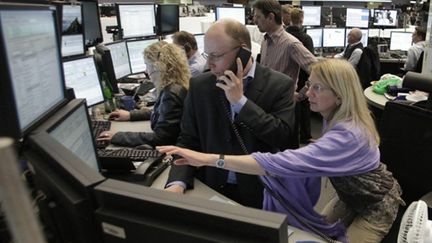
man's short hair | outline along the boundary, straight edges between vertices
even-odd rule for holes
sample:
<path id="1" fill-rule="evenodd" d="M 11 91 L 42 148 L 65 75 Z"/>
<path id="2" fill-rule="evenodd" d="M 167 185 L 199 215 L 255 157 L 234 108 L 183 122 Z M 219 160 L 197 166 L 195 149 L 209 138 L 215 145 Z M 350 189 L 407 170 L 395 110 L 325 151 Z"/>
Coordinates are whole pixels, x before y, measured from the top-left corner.
<path id="1" fill-rule="evenodd" d="M 237 21 L 232 19 L 224 19 L 225 25 L 225 31 L 227 34 L 229 36 L 239 44 L 239 45 L 244 44 L 246 45 L 248 49 L 251 49 L 251 39 L 250 34 L 246 27 L 244 25 Z"/>
<path id="2" fill-rule="evenodd" d="M 282 8 L 278 1 L 272 0 L 257 0 L 253 5 L 253 6 L 255 9 L 259 9 L 263 14 L 266 18 L 270 13 L 273 13 L 275 17 L 274 18 L 276 23 L 280 25 L 282 24 L 282 18 L 281 16 Z"/>
<path id="3" fill-rule="evenodd" d="M 426 38 L 426 30 L 423 28 L 419 26 L 415 27 L 415 29 L 416 35 L 420 36 L 422 39 L 423 40 L 427 39 Z"/>
<path id="4" fill-rule="evenodd" d="M 175 43 L 184 47 L 187 53 L 188 52 L 191 50 L 189 49 L 196 50 L 198 49 L 196 40 L 193 34 L 190 33 L 185 31 L 179 31 L 175 33 L 174 33 L 172 37 L 174 43 Z"/>
<path id="5" fill-rule="evenodd" d="M 304 15 L 304 11 L 302 9 L 298 8 L 292 8 L 290 14 L 291 12 L 291 23 L 294 25 L 298 25 L 303 23 Z"/>
<path id="6" fill-rule="evenodd" d="M 284 14 L 290 14 L 290 13 L 293 8 L 294 7 L 290 4 L 283 4 L 285 5 L 281 5 L 283 15 Z"/>

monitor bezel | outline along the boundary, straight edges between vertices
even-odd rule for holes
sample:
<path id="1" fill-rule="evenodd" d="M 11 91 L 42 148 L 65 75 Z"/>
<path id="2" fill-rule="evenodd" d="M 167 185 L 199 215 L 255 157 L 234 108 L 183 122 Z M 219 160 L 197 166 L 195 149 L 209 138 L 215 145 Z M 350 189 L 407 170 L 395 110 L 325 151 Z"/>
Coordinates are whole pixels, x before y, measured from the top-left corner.
<path id="1" fill-rule="evenodd" d="M 8 118 L 10 122 L 5 122 L 0 129 L 1 136 L 8 136 L 18 140 L 23 139 L 35 128 L 39 125 L 51 115 L 67 103 L 66 90 L 63 74 L 62 57 L 61 57 L 59 36 L 58 29 L 58 24 L 56 16 L 56 9 L 51 6 L 46 5 L 28 4 L 6 3 L 0 3 L 0 11 L 7 10 L 13 11 L 17 10 L 28 11 L 40 10 L 41 11 L 46 10 L 51 11 L 56 32 L 57 56 L 59 62 L 60 74 L 60 84 L 62 87 L 63 99 L 60 100 L 21 130 L 18 115 L 18 111 L 12 84 L 11 80 L 12 78 L 9 66 L 6 61 L 7 51 L 5 48 L 5 42 L 4 38 L 0 38 L 0 57 L 0 77 L 2 81 L 0 84 L 0 93 L 2 116 Z M 2 27 L 0 24 L 0 32 L 3 32 Z"/>
<path id="2" fill-rule="evenodd" d="M 148 37 L 157 36 L 157 32 L 156 27 L 157 29 L 156 16 L 156 9 L 155 4 L 147 3 L 127 3 L 117 2 L 119 3 L 115 3 L 115 10 L 117 14 L 116 15 L 119 30 L 120 38 L 123 40 L 133 38 L 143 38 Z M 149 5 L 153 6 L 153 12 L 155 20 L 155 26 L 153 26 L 153 33 L 149 35 L 140 35 L 128 36 L 124 36 L 124 34 L 122 30 L 121 18 L 120 13 L 120 6 L 123 6 L 121 5 L 126 5 L 145 6 L 149 6 Z"/>
<path id="3" fill-rule="evenodd" d="M 133 72 L 133 70 L 130 55 L 129 50 L 128 43 L 134 42 L 145 41 L 151 40 L 155 40 L 159 41 L 159 37 L 149 37 L 151 38 L 139 39 L 131 39 L 125 40 L 126 44 L 127 54 L 128 52 L 129 63 L 131 70 L 131 74 L 139 74 L 147 72 L 145 71 L 147 70 L 140 72 Z M 144 54 L 142 57 L 144 61 Z"/>
<path id="4" fill-rule="evenodd" d="M 102 96 L 103 94 L 103 90 L 102 86 L 101 81 L 100 71 L 95 59 L 94 55 L 87 55 L 83 56 L 79 56 L 71 58 L 68 59 L 63 61 L 63 63 L 75 61 L 82 59 L 92 58 L 93 60 L 96 71 L 98 77 L 98 81 L 100 85 Z M 104 103 L 104 99 L 96 103 L 90 105 L 86 103 L 86 104 L 88 108 L 91 107 Z M 66 84 L 66 79 L 64 76 L 65 82 L 65 86 Z M 71 88 L 73 87 L 68 87 Z"/>

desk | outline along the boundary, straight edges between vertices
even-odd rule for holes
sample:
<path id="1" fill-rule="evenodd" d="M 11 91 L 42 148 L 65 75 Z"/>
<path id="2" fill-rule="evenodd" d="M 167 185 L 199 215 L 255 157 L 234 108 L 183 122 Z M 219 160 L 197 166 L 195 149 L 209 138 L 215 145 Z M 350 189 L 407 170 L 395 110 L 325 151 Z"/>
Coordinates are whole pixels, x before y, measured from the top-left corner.
<path id="1" fill-rule="evenodd" d="M 199 180 L 195 179 L 194 182 L 194 189 L 186 191 L 185 195 L 209 200 L 216 196 L 232 204 L 240 206 L 236 203 L 230 200 L 207 186 Z M 111 132 L 124 131 L 150 131 L 150 122 L 148 121 L 122 122 L 112 121 L 111 128 Z M 315 236 L 309 233 L 290 226 L 289 228 L 294 232 L 289 236 L 288 243 L 294 243 L 298 241 L 303 241 L 307 240 L 319 242 L 326 242 Z M 151 187 L 158 189 L 163 189 L 169 173 L 169 167 L 155 180 Z"/>
<path id="2" fill-rule="evenodd" d="M 376 94 L 378 93 L 373 92 L 372 87 L 372 85 L 364 90 L 364 94 L 367 100 L 368 104 L 372 105 L 373 106 L 382 110 L 384 109 L 385 105 L 388 100 L 384 95 Z"/>
<path id="3" fill-rule="evenodd" d="M 380 58 L 380 67 L 381 65 L 380 75 L 387 74 L 387 73 L 394 74 L 398 74 L 403 73 L 403 70 L 400 68 L 403 68 L 405 63 L 406 59 L 386 58 Z"/>

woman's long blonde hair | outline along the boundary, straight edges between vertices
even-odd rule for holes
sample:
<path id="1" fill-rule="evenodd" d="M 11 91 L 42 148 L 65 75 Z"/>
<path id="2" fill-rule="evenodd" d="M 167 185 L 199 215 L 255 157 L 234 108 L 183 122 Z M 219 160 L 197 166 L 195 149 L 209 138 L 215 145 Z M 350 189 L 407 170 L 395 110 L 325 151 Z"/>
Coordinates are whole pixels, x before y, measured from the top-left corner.
<path id="1" fill-rule="evenodd" d="M 159 41 L 148 46 L 144 51 L 144 58 L 146 62 L 151 64 L 156 70 L 160 72 L 160 76 L 161 80 L 155 82 L 156 90 L 157 88 L 158 93 L 165 87 L 175 83 L 187 88 L 189 87 L 189 80 L 191 76 L 189 67 L 185 52 L 174 44 L 168 43 L 164 41 Z"/>
<path id="2" fill-rule="evenodd" d="M 367 104 L 357 73 L 352 64 L 345 60 L 341 59 L 326 59 L 311 65 L 311 72 L 325 85 L 331 88 L 339 99 L 340 99 L 341 103 L 329 117 L 327 130 L 334 126 L 337 122 L 346 121 L 351 122 L 355 125 L 364 129 L 370 139 L 369 144 L 371 146 L 375 146 L 379 144 L 380 140 L 373 118 Z"/>

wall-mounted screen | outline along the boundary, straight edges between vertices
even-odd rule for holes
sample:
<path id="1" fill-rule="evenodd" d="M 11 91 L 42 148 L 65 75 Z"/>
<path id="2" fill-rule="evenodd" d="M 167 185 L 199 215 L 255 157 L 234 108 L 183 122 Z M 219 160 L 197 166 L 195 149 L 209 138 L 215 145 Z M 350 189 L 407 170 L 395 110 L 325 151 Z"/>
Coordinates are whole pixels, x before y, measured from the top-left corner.
<path id="1" fill-rule="evenodd" d="M 346 23 L 346 27 L 368 28 L 369 24 L 369 9 L 363 9 L 347 8 Z"/>
<path id="2" fill-rule="evenodd" d="M 374 26 L 387 27 L 397 27 L 398 20 L 397 19 L 397 10 L 390 10 L 374 9 L 373 12 L 373 24 Z"/>
<path id="3" fill-rule="evenodd" d="M 303 6 L 302 9 L 304 12 L 304 18 L 303 25 L 306 26 L 320 26 L 321 24 L 321 6 Z"/>

